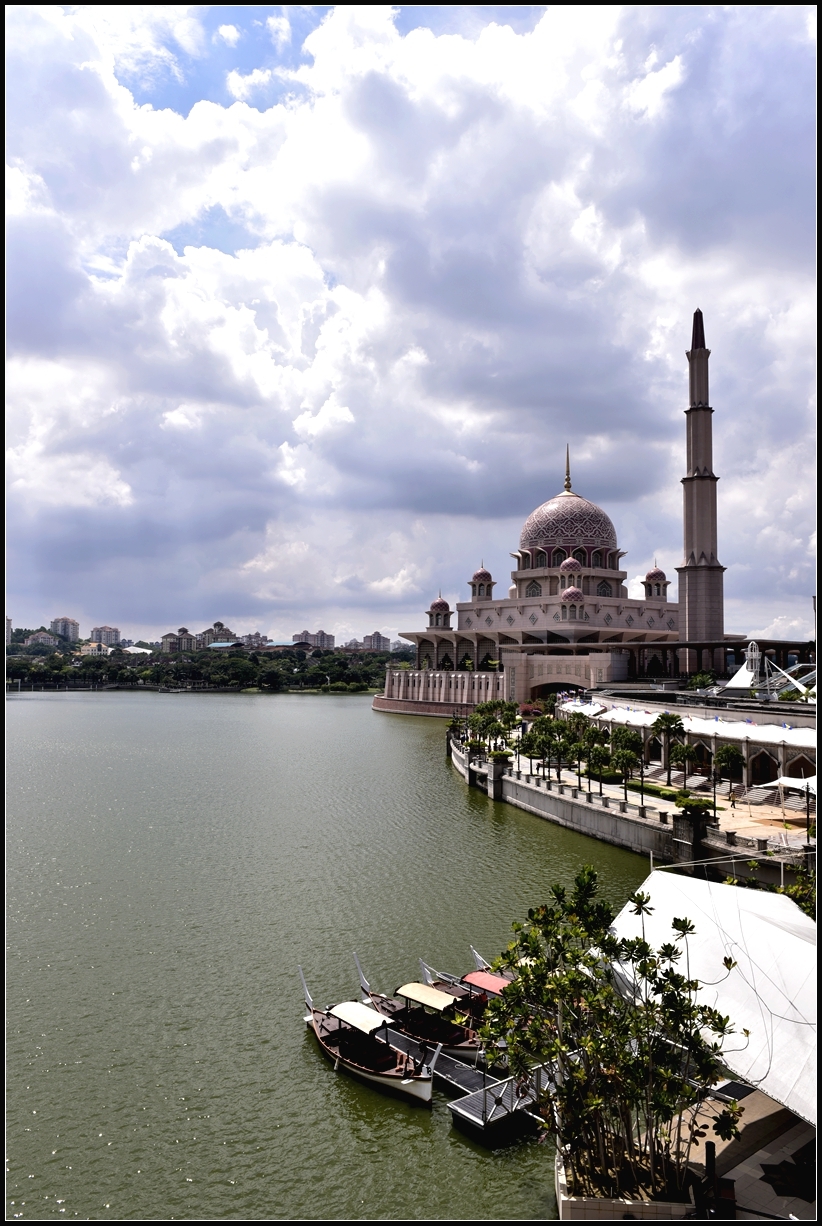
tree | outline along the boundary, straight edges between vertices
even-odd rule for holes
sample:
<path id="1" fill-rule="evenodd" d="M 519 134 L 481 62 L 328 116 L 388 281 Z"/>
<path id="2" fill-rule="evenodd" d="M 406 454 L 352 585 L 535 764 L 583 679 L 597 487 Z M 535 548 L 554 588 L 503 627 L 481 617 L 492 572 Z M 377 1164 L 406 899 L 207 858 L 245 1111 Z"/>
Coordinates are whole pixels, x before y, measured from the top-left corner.
<path id="1" fill-rule="evenodd" d="M 515 978 L 489 1006 L 481 1033 L 485 1044 L 506 1043 L 511 1073 L 523 1089 L 533 1086 L 533 1066 L 545 1065 L 550 1075 L 541 1079 L 535 1106 L 547 1131 L 555 1136 L 572 1195 L 688 1200 L 688 1188 L 697 1182 L 689 1167 L 692 1150 L 706 1136 L 705 1111 L 710 1088 L 723 1078 L 722 1049 L 734 1031 L 729 1018 L 698 1002 L 699 984 L 688 971 L 688 938 L 695 930 L 688 918 L 674 920 L 671 940 L 654 950 L 645 939 L 645 917 L 651 912 L 648 895 L 637 892 L 630 899 L 633 914 L 641 917 L 642 938 L 619 941 L 608 932 L 614 918 L 612 910 L 598 898 L 597 874 L 587 865 L 576 877 L 572 891 L 554 884 L 551 901 L 528 912 L 527 922 L 513 924 L 515 937 L 494 968 L 514 971 Z M 739 1105 L 734 1102 L 712 1115 L 713 1133 L 727 1140 L 738 1134 Z M 724 958 L 726 975 L 735 963 Z"/>
<path id="2" fill-rule="evenodd" d="M 651 732 L 656 735 L 660 735 L 664 738 L 667 766 L 667 785 L 671 785 L 671 774 L 670 745 L 672 737 L 684 736 L 685 730 L 681 717 L 675 714 L 666 712 L 661 714 L 656 718 L 651 726 Z"/>
<path id="3" fill-rule="evenodd" d="M 588 751 L 589 778 L 592 772 L 599 777 L 599 793 L 602 797 L 602 772 L 609 763 L 610 757 L 607 749 L 603 746 L 598 744 L 593 744 Z"/>
<path id="4" fill-rule="evenodd" d="M 611 756 L 611 765 L 613 770 L 617 773 L 622 776 L 625 802 L 627 802 L 627 782 L 633 771 L 639 767 L 640 763 L 639 757 L 633 752 L 627 749 L 619 749 Z"/>
<path id="5" fill-rule="evenodd" d="M 621 750 L 626 750 L 637 755 L 641 755 L 643 751 L 643 740 L 640 733 L 624 725 L 614 725 L 611 730 L 610 742 L 612 751 Z"/>
<path id="6" fill-rule="evenodd" d="M 697 754 L 695 748 L 688 744 L 675 744 L 670 750 L 668 755 L 669 765 L 669 776 L 671 765 L 679 765 L 683 767 L 684 776 L 687 777 L 688 772 L 688 768 L 697 758 Z"/>
<path id="7" fill-rule="evenodd" d="M 715 683 L 716 678 L 714 672 L 700 672 L 691 676 L 687 684 L 687 688 L 695 690 L 703 690 L 712 687 Z"/>
<path id="8" fill-rule="evenodd" d="M 720 781 L 723 775 L 727 774 L 729 781 L 729 791 L 733 776 L 741 773 L 744 766 L 744 756 L 736 745 L 723 745 L 718 748 L 713 758 L 713 768 L 718 774 Z"/>

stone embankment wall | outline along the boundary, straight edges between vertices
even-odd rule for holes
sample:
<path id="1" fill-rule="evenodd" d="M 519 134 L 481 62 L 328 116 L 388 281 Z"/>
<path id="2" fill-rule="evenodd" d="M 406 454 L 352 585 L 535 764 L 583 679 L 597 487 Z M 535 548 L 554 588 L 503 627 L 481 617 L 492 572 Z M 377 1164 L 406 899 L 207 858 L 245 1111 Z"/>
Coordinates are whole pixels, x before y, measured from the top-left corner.
<path id="1" fill-rule="evenodd" d="M 494 763 L 474 764 L 456 743 L 451 742 L 451 761 L 469 785 L 483 788 L 492 799 L 505 801 L 558 824 L 603 841 L 647 856 L 651 854 L 661 862 L 693 859 L 691 845 L 687 845 L 687 855 L 676 853 L 673 820 L 670 814 L 591 793 L 578 789 L 511 770 Z"/>
<path id="2" fill-rule="evenodd" d="M 517 771 L 500 763 L 471 760 L 461 746 L 448 736 L 447 744 L 452 763 L 469 786 L 484 790 L 490 799 L 507 802 L 549 821 L 638 854 L 652 857 L 661 864 L 680 864 L 689 871 L 705 872 L 690 868 L 694 861 L 708 866 L 711 876 L 755 879 L 767 884 L 792 884 L 796 879 L 796 869 L 805 864 L 805 857 L 794 850 L 768 850 L 768 839 L 749 838 L 709 826 L 700 832 L 678 808 L 661 809 L 620 800 Z"/>

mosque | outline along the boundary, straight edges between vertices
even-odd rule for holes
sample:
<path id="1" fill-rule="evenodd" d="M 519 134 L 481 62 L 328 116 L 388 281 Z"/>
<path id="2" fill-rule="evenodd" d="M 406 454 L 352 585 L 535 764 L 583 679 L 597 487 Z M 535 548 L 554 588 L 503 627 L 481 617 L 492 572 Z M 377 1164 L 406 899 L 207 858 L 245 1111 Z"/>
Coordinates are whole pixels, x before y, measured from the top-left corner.
<path id="1" fill-rule="evenodd" d="M 717 556 L 717 482 L 712 459 L 712 410 L 709 400 L 709 357 L 701 309 L 694 312 L 691 346 L 687 352 L 690 396 L 686 416 L 686 472 L 683 478 L 683 564 L 677 568 L 679 600 L 670 600 L 668 576 L 656 565 L 645 575 L 643 597 L 629 598 L 615 526 L 605 511 L 573 490 L 567 448 L 564 489 L 534 510 L 522 526 L 507 596 L 496 595 L 497 582 L 483 565 L 469 579 L 470 598 L 453 608 L 440 596 L 431 603 L 424 630 L 399 632 L 416 647 L 416 669 L 388 670 L 384 695 L 374 701 L 377 709 L 424 713 L 417 704 L 445 703 L 454 708 L 497 697 L 524 702 L 562 687 L 588 688 L 649 677 L 672 677 L 708 669 L 724 674 L 742 665 L 747 637 L 724 633 L 723 568 Z M 785 668 L 791 643 L 766 644 L 764 649 Z"/>

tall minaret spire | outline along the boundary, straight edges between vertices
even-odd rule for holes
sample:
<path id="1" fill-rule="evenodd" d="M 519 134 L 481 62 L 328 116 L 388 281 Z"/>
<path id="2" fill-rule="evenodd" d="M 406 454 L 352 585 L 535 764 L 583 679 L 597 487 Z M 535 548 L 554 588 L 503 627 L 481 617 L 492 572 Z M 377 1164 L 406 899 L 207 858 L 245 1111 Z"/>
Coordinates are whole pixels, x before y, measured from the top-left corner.
<path id="1" fill-rule="evenodd" d="M 689 364 L 689 406 L 686 411 L 687 431 L 686 475 L 683 479 L 684 509 L 684 563 L 679 569 L 680 638 L 689 642 L 721 642 L 724 634 L 723 566 L 718 562 L 716 478 L 712 464 L 712 409 L 709 403 L 709 360 L 711 351 L 706 347 L 702 310 L 694 311 L 691 348 L 686 354 Z M 690 659 L 689 668 L 716 667 L 724 672 L 724 662 L 717 651 L 716 660 Z"/>
<path id="2" fill-rule="evenodd" d="M 569 446 L 567 443 L 566 448 L 566 466 L 564 488 L 565 492 L 572 492 L 570 469 L 570 463 Z"/>

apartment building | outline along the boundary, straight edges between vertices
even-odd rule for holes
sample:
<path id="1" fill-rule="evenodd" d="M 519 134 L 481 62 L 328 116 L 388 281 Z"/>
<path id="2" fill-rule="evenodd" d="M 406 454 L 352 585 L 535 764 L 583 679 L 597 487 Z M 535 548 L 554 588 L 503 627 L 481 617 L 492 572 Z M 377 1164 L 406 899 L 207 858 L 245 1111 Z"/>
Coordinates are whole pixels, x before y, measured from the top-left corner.
<path id="1" fill-rule="evenodd" d="M 90 636 L 91 641 L 100 643 L 106 646 L 115 646 L 119 644 L 120 640 L 120 632 L 118 628 L 106 626 L 92 628 Z"/>
<path id="2" fill-rule="evenodd" d="M 292 634 L 292 642 L 297 643 L 309 643 L 312 647 L 324 650 L 333 650 L 335 645 L 335 639 L 334 635 L 328 635 L 322 629 L 313 634 L 305 630 L 297 634 Z"/>
<path id="3" fill-rule="evenodd" d="M 74 619 L 67 617 L 59 617 L 52 620 L 50 624 L 50 629 L 53 634 L 57 634 L 71 642 L 75 642 L 79 641 L 80 635 L 80 630 L 79 623 Z"/>

